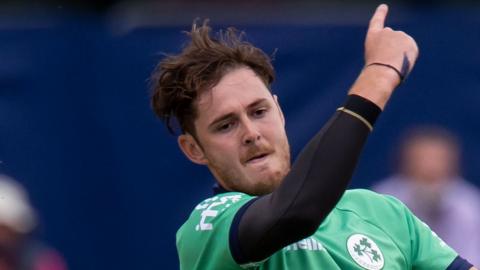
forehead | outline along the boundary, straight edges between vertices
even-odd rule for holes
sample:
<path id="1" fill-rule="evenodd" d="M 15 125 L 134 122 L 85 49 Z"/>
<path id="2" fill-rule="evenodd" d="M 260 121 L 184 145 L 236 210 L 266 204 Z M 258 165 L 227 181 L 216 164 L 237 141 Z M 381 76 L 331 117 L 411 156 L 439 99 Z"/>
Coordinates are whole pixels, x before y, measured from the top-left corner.
<path id="1" fill-rule="evenodd" d="M 456 147 L 447 141 L 442 139 L 434 138 L 420 138 L 412 141 L 406 148 L 406 154 L 414 157 L 418 155 L 426 155 L 434 157 L 447 156 L 454 156 L 458 155 Z"/>
<path id="2" fill-rule="evenodd" d="M 419 138 L 414 138 L 410 140 L 411 141 L 407 143 L 407 147 L 412 148 L 430 148 L 447 149 L 454 148 L 453 144 L 447 140 L 442 138 L 434 137 L 417 137 Z"/>
<path id="3" fill-rule="evenodd" d="M 197 104 L 198 119 L 209 119 L 217 116 L 223 113 L 231 113 L 238 109 L 243 108 L 260 99 L 266 99 L 272 101 L 273 98 L 270 92 L 263 82 L 251 69 L 244 67 L 233 70 L 228 73 L 221 79 L 217 85 L 213 87 L 210 91 L 206 91 L 200 95 Z"/>

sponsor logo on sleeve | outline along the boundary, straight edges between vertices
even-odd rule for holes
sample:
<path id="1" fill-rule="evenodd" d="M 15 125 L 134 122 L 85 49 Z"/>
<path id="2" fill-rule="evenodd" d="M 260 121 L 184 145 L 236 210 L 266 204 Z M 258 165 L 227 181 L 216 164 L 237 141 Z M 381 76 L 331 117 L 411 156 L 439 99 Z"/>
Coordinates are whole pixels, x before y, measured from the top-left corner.
<path id="1" fill-rule="evenodd" d="M 312 237 L 308 237 L 310 238 L 307 238 L 287 246 L 282 249 L 285 251 L 295 251 L 299 250 L 318 251 L 327 251 L 324 247 L 321 242 Z"/>
<path id="2" fill-rule="evenodd" d="M 213 230 L 213 223 L 210 222 L 220 213 L 224 211 L 228 208 L 233 204 L 241 200 L 242 196 L 240 195 L 230 195 L 228 196 L 218 197 L 214 197 L 206 200 L 200 204 L 196 206 L 195 210 L 201 210 L 201 215 L 200 213 L 201 218 L 199 222 L 195 227 L 195 231 L 208 231 Z"/>

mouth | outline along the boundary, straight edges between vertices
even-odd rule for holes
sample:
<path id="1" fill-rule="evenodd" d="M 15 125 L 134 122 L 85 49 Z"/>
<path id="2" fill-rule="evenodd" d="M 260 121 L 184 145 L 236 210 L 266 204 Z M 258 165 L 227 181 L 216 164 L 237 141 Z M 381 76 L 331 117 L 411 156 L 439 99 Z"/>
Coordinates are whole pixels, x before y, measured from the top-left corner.
<path id="1" fill-rule="evenodd" d="M 259 153 L 253 156 L 246 160 L 245 164 L 254 164 L 259 163 L 265 160 L 271 154 L 266 152 L 264 153 Z"/>

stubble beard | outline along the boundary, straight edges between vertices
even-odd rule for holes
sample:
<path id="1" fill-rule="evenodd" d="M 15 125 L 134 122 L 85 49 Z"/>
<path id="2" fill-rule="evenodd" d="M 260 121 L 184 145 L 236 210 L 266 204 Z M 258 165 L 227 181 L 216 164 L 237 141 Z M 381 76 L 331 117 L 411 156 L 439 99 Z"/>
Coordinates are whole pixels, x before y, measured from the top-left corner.
<path id="1" fill-rule="evenodd" d="M 288 141 L 278 150 L 281 153 L 277 153 L 279 161 L 278 167 L 269 175 L 264 178 L 260 175 L 260 176 L 249 177 L 247 173 L 244 172 L 240 173 L 234 169 L 220 165 L 215 162 L 209 163 L 210 170 L 220 184 L 226 189 L 230 191 L 240 192 L 255 196 L 258 196 L 268 194 L 274 191 L 283 181 L 283 180 L 290 170 L 291 163 L 290 160 L 290 148 Z"/>

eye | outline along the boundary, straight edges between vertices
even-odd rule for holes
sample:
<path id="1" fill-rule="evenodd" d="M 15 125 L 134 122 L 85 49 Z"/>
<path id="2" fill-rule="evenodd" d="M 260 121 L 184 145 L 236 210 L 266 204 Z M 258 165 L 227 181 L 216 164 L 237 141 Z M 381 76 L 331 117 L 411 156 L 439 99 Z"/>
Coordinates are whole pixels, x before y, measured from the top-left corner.
<path id="1" fill-rule="evenodd" d="M 252 114 L 254 117 L 258 118 L 262 117 L 266 114 L 267 110 L 267 108 L 259 108 L 255 110 L 254 110 Z"/>
<path id="2" fill-rule="evenodd" d="M 217 126 L 215 130 L 218 132 L 226 132 L 233 128 L 234 124 L 234 122 L 225 122 L 227 123 L 223 123 Z"/>

